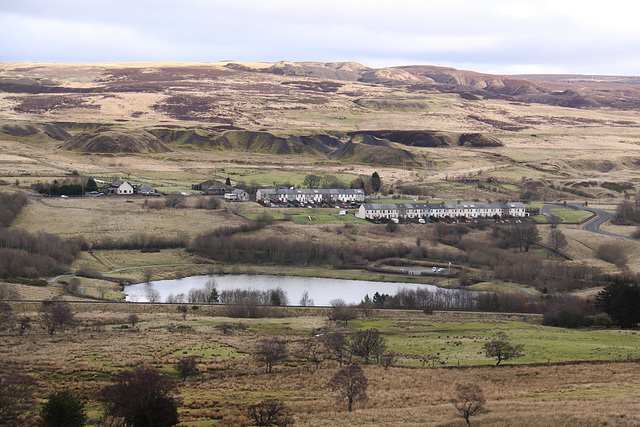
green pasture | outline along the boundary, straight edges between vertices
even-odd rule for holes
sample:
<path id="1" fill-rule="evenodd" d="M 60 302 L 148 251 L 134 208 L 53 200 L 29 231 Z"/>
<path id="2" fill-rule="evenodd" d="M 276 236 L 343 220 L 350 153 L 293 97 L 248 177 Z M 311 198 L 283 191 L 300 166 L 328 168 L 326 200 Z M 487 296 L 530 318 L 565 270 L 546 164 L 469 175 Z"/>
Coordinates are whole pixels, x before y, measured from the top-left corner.
<path id="1" fill-rule="evenodd" d="M 438 321 L 438 315 L 424 315 L 422 319 L 414 318 L 412 322 L 398 319 L 391 322 L 389 318 L 360 320 L 349 322 L 352 328 L 376 328 L 387 338 L 389 349 L 404 354 L 399 363 L 418 366 L 422 357 L 427 355 L 436 356 L 436 365 L 444 366 L 489 364 L 493 362 L 484 356 L 483 345 L 499 332 L 505 332 L 513 344 L 524 344 L 524 357 L 504 362 L 502 364 L 519 363 L 537 363 L 560 362 L 576 360 L 615 360 L 631 358 L 640 358 L 640 343 L 636 331 L 612 330 L 580 330 L 549 327 L 518 320 L 518 316 L 510 316 L 512 320 L 496 320 L 480 315 L 473 319 L 471 315 L 463 316 L 458 321 Z"/>
<path id="2" fill-rule="evenodd" d="M 593 213 L 586 211 L 574 209 L 565 209 L 559 208 L 557 209 L 549 209 L 552 213 L 562 219 L 564 223 L 579 223 L 583 221 L 588 219 L 594 215 Z"/>

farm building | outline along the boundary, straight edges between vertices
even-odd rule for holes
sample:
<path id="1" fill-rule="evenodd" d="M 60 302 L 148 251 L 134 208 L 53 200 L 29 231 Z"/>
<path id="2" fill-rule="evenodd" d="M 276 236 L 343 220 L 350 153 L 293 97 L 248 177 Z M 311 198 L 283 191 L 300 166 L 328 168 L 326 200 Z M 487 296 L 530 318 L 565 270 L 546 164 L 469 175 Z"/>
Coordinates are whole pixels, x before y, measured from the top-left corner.
<path id="1" fill-rule="evenodd" d="M 205 194 L 210 195 L 223 195 L 234 190 L 234 188 L 218 181 L 214 180 L 208 180 L 199 184 L 192 184 L 192 190 L 201 191 Z"/>

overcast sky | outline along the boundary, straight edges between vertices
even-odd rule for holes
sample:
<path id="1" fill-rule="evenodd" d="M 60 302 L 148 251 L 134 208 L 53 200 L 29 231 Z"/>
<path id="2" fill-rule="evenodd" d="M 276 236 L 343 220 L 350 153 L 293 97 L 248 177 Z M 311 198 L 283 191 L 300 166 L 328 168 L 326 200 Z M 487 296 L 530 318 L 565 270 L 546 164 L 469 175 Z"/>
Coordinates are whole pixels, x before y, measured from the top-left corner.
<path id="1" fill-rule="evenodd" d="M 640 75 L 640 54 L 639 3 L 628 0 L 593 1 L 589 0 L 456 0 L 361 0 L 93 0 L 0 0 L 0 62 L 34 61 L 39 62 L 97 62 L 164 61 L 214 62 L 231 59 L 238 61 L 355 61 L 371 67 L 421 64 L 440 65 L 500 74 L 531 73 L 566 73 Z"/>

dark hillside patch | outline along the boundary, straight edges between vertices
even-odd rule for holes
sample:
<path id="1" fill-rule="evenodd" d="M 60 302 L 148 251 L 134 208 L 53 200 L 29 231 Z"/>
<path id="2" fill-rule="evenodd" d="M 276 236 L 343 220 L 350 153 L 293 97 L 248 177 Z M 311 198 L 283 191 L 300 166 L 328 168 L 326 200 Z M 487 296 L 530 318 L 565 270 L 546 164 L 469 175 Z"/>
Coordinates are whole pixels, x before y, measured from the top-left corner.
<path id="1" fill-rule="evenodd" d="M 60 147 L 70 151 L 76 151 L 96 153 L 159 153 L 172 151 L 156 137 L 148 132 L 142 130 L 128 131 L 105 128 L 87 132 L 82 132 L 74 136 Z"/>
<path id="2" fill-rule="evenodd" d="M 7 98 L 20 103 L 13 109 L 18 112 L 25 113 L 40 114 L 40 113 L 82 108 L 83 109 L 99 110 L 101 105 L 89 104 L 90 99 L 81 95 L 76 95 L 69 94 L 65 95 L 53 95 L 25 96 L 21 97 L 17 96 Z"/>

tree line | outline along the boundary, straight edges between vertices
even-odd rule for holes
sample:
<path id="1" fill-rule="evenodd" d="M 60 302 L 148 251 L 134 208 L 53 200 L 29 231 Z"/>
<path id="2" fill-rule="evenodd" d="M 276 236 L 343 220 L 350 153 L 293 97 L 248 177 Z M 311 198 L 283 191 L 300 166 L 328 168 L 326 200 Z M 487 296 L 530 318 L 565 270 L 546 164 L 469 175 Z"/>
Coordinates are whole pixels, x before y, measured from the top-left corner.
<path id="1" fill-rule="evenodd" d="M 24 195 L 16 193 L 0 193 L 0 228 L 9 227 L 14 220 L 28 203 L 28 199 Z"/>

